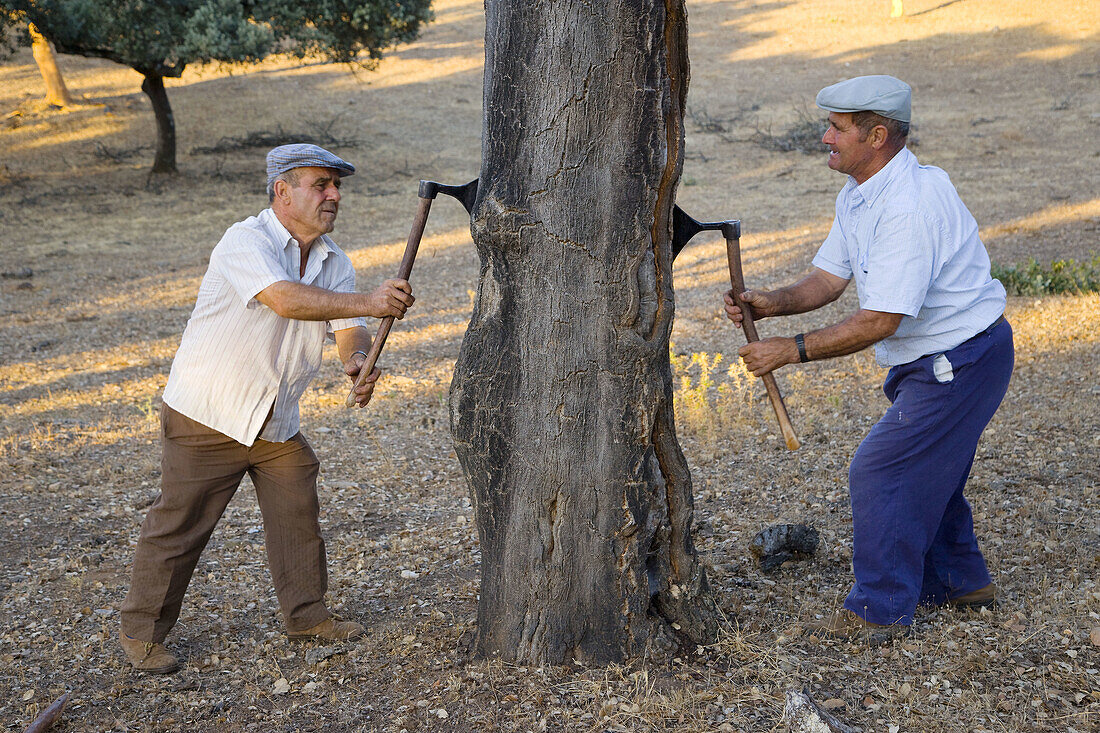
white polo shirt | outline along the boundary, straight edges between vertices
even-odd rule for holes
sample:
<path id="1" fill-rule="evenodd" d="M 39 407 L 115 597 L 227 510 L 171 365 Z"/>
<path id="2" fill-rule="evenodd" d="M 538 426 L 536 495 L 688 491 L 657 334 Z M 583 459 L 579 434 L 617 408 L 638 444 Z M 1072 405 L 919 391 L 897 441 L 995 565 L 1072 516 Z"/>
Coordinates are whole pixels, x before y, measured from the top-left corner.
<path id="1" fill-rule="evenodd" d="M 195 306 L 174 360 L 163 399 L 170 408 L 249 447 L 258 437 L 271 442 L 284 442 L 299 432 L 299 399 L 320 367 L 324 340 L 338 330 L 367 325 L 363 318 L 309 321 L 282 318 L 254 297 L 271 284 L 282 281 L 298 282 L 339 292 L 355 292 L 355 272 L 349 258 L 325 235 L 311 246 L 304 276 L 299 277 L 301 252 L 298 243 L 269 208 L 260 214 L 231 226 L 211 253 L 209 267 L 201 283 Z M 274 403 L 274 411 L 261 435 L 260 431 Z"/>
<path id="2" fill-rule="evenodd" d="M 837 197 L 835 218 L 830 232 L 813 261 L 813 265 L 841 278 L 855 280 L 861 308 L 904 315 L 895 334 L 875 344 L 877 362 L 885 366 L 904 364 L 929 354 L 947 351 L 982 331 L 1004 312 L 1007 294 L 1001 283 L 991 277 L 989 255 L 979 238 L 977 224 L 944 171 L 932 166 L 922 166 L 908 149 L 903 149 L 861 186 L 851 177 Z"/>

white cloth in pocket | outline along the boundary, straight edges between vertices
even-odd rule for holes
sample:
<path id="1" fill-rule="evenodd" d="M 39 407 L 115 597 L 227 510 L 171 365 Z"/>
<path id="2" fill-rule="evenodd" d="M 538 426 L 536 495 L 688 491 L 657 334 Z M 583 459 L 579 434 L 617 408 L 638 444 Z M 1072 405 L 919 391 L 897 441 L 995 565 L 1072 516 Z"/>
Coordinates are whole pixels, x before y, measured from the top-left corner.
<path id="1" fill-rule="evenodd" d="M 936 380 L 940 383 L 950 383 L 953 379 L 953 370 L 952 365 L 946 355 L 941 353 L 934 358 L 933 365 L 933 370 Z"/>

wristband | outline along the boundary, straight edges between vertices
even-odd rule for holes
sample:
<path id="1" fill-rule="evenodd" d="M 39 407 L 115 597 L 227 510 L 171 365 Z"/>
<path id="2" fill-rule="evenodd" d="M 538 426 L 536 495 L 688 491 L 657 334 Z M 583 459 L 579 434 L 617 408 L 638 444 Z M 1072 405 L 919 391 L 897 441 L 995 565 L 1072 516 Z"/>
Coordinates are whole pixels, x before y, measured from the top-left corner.
<path id="1" fill-rule="evenodd" d="M 356 350 L 349 356 L 349 360 L 357 354 L 362 354 L 365 361 L 368 357 L 368 354 L 364 351 L 360 350 Z"/>
<path id="2" fill-rule="evenodd" d="M 800 363 L 807 363 L 809 360 L 805 347 L 804 338 L 804 334 L 800 333 L 794 336 L 794 338 L 799 355 Z"/>

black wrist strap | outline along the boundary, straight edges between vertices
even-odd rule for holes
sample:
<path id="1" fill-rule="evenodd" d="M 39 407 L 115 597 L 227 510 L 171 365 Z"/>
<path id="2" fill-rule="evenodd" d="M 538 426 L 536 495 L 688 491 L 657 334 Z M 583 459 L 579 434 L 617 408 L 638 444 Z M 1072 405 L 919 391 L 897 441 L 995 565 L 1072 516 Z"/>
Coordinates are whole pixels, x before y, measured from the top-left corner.
<path id="1" fill-rule="evenodd" d="M 799 333 L 794 338 L 799 355 L 800 362 L 805 363 L 809 361 L 809 359 L 805 348 L 804 335 L 805 334 Z"/>

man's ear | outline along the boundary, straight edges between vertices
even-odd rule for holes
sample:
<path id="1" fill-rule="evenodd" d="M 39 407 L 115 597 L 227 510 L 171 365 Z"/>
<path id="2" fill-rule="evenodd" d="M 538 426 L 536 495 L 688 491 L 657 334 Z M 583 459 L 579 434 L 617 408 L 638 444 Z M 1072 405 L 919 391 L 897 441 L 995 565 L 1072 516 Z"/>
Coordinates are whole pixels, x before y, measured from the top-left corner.
<path id="1" fill-rule="evenodd" d="M 287 181 L 283 179 L 277 179 L 273 185 L 273 190 L 275 195 L 275 199 L 279 200 L 283 200 L 286 196 L 288 185 Z"/>
<path id="2" fill-rule="evenodd" d="M 870 140 L 873 148 L 877 150 L 884 147 L 889 136 L 889 132 L 884 125 L 877 125 L 871 130 Z"/>

